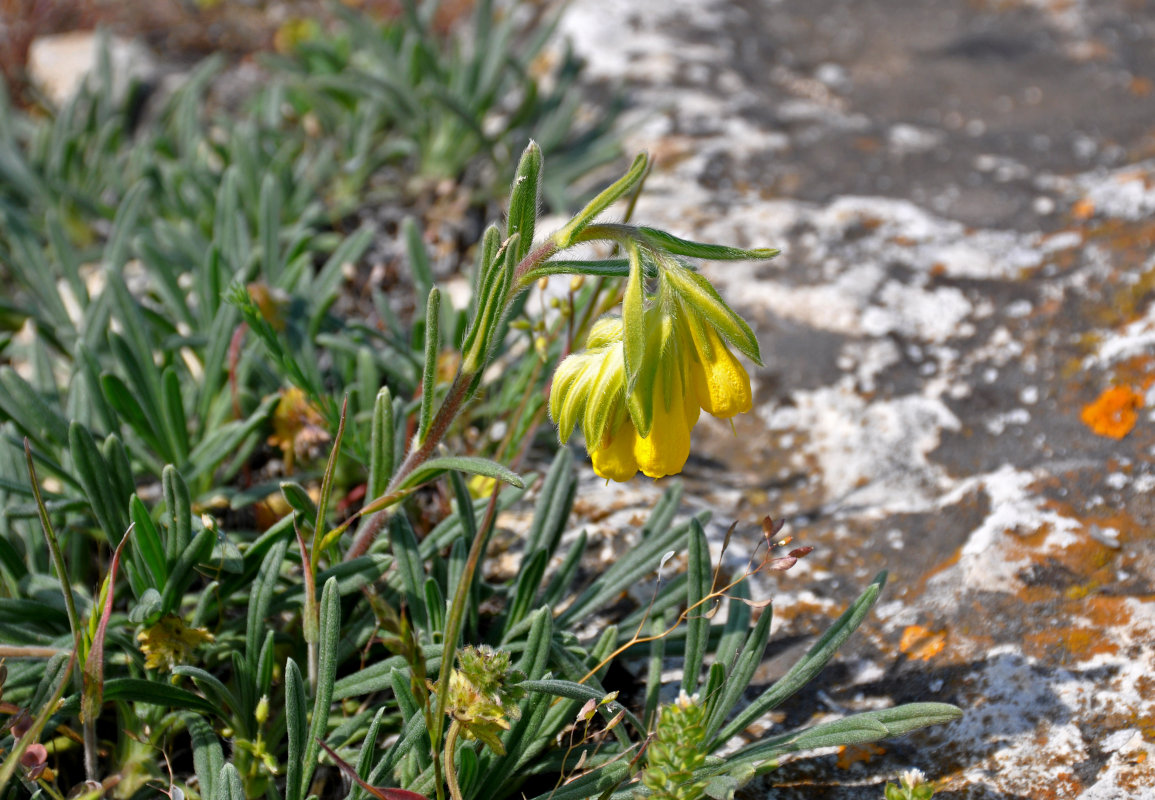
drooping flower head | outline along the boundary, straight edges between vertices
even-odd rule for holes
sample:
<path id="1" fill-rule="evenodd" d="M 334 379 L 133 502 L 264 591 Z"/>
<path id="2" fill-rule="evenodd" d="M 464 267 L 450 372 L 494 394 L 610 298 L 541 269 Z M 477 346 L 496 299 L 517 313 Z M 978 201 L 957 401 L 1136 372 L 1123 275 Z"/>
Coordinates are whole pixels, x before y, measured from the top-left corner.
<path id="1" fill-rule="evenodd" d="M 627 481 L 640 470 L 653 479 L 680 472 L 689 456 L 690 435 L 702 409 L 724 419 L 751 409 L 751 392 L 748 374 L 735 358 L 712 315 L 702 311 L 704 293 L 710 311 L 725 310 L 728 326 L 754 341 L 748 327 L 729 310 L 705 280 L 673 261 L 657 273 L 657 293 L 647 307 L 638 308 L 637 283 L 632 318 L 637 331 L 630 331 L 628 321 L 631 288 L 627 288 L 627 318 L 610 316 L 594 324 L 583 351 L 567 357 L 556 371 L 550 399 L 550 415 L 559 426 L 559 436 L 564 443 L 580 422 L 595 473 L 610 480 Z M 633 357 L 626 355 L 633 335 Z"/>

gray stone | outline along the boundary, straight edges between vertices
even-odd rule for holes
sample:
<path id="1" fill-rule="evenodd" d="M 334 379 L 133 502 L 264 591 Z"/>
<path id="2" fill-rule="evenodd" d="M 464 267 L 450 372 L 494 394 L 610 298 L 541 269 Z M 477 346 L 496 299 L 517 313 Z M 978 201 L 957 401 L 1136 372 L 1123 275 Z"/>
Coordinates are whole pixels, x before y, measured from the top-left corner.
<path id="1" fill-rule="evenodd" d="M 757 584 L 777 614 L 764 680 L 782 672 L 801 639 L 823 629 L 878 569 L 892 575 L 877 611 L 813 688 L 793 700 L 774 723 L 799 725 L 847 712 L 917 700 L 953 701 L 967 712 L 962 721 L 868 748 L 790 761 L 748 796 L 881 798 L 883 783 L 908 767 L 921 768 L 948 798 L 1155 798 L 1155 503 L 1155 417 L 1143 407 L 1122 439 L 1096 434 L 1081 414 L 1111 386 L 1125 386 L 1149 408 L 1155 400 L 1155 133 L 1152 128 L 1155 19 L 1122 2 L 947 4 L 912 1 L 572 0 L 563 26 L 594 74 L 627 94 L 629 147 L 651 151 L 659 160 L 634 217 L 693 238 L 784 250 L 773 263 L 705 265 L 719 289 L 756 327 L 767 363 L 754 371 L 756 409 L 730 426 L 703 421 L 696 430 L 686 496 L 713 509 L 715 545 L 731 521 L 740 520 L 733 548 L 756 544 L 761 516 L 785 517 L 794 540 L 817 549 L 793 570 Z"/>

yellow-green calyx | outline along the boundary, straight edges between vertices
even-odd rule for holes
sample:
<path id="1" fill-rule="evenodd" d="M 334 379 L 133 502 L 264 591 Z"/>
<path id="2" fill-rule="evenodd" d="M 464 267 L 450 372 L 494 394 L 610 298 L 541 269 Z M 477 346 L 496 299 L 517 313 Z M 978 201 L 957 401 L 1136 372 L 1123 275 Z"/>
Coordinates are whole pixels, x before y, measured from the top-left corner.
<path id="1" fill-rule="evenodd" d="M 446 712 L 460 727 L 464 738 L 480 740 L 498 754 L 504 754 L 504 748 L 500 739 L 501 734 L 510 728 L 510 719 L 517 719 L 520 713 L 517 702 L 525 693 L 516 684 L 524 677 L 510 667 L 510 654 L 483 645 L 479 647 L 469 646 L 458 652 L 459 667 L 451 672 L 446 707 Z"/>
<path id="2" fill-rule="evenodd" d="M 706 781 L 693 781 L 692 774 L 706 763 L 706 708 L 698 702 L 698 695 L 689 696 L 683 691 L 675 702 L 660 708 L 655 730 L 646 751 L 646 767 L 642 775 L 642 784 L 651 791 L 650 800 L 694 800 L 702 796 Z"/>
<path id="3" fill-rule="evenodd" d="M 567 357 L 556 370 L 550 397 L 550 414 L 559 427 L 560 441 L 567 441 L 576 425 L 580 424 L 595 473 L 610 480 L 629 481 L 639 470 L 653 479 L 681 472 L 689 456 L 690 434 L 702 410 L 724 419 L 752 409 L 751 380 L 712 318 L 701 312 L 698 304 L 662 275 L 657 301 L 640 314 L 639 356 L 631 384 L 625 348 L 630 333 L 622 317 L 608 316 L 595 323 L 587 339 L 585 350 Z"/>

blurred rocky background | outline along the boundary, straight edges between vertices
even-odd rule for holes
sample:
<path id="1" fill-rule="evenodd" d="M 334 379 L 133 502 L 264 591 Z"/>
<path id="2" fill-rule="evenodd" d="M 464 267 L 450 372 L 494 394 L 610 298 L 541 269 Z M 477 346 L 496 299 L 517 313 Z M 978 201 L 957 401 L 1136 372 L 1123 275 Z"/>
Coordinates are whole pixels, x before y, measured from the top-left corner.
<path id="1" fill-rule="evenodd" d="M 688 510 L 712 509 L 715 542 L 732 522 L 740 523 L 728 558 L 740 567 L 765 515 L 787 519 L 786 533 L 816 550 L 793 570 L 756 587 L 774 598 L 775 629 L 761 680 L 777 677 L 879 569 L 891 572 L 885 598 L 839 659 L 774 721 L 794 724 L 917 699 L 950 701 L 968 710 L 963 721 L 879 746 L 848 748 L 788 763 L 748 797 L 880 799 L 884 782 L 910 766 L 923 769 L 945 799 L 1155 798 L 1155 506 L 1155 302 L 1155 4 L 1141 0 L 859 0 L 634 0 L 571 0 L 562 22 L 599 93 L 627 104 L 619 126 L 630 150 L 647 149 L 659 160 L 635 218 L 699 239 L 783 249 L 772 263 L 705 267 L 724 295 L 756 326 L 767 364 L 755 370 L 756 410 L 735 424 L 700 424 L 686 474 Z M 223 50 L 235 63 L 229 77 L 243 87 L 257 51 L 283 46 L 299 25 L 324 23 L 328 9 L 313 2 L 154 2 L 0 0 L 0 63 L 12 94 L 27 106 L 64 95 L 95 52 L 89 31 L 99 23 L 119 39 L 114 58 L 158 81 L 179 79 L 197 58 Z M 611 556 L 661 489 L 645 481 L 605 488 L 587 469 L 578 511 Z M 445 3 L 444 25 L 452 25 L 469 3 Z M 397 14 L 396 2 L 367 3 L 370 14 Z"/>

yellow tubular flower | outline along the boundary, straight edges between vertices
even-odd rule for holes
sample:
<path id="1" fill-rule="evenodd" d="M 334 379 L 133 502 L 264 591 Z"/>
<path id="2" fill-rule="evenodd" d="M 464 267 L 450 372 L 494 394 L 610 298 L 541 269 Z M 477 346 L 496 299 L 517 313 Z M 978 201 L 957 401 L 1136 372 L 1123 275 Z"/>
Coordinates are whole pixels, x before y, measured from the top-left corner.
<path id="1" fill-rule="evenodd" d="M 752 394 L 750 380 L 747 372 L 712 325 L 706 322 L 699 325 L 689 325 L 697 357 L 691 360 L 691 381 L 704 410 L 716 417 L 725 418 L 750 411 L 752 407 Z"/>
<path id="2" fill-rule="evenodd" d="M 639 470 L 652 479 L 680 473 L 689 457 L 691 433 L 702 409 L 723 418 L 751 409 L 749 376 L 711 324 L 683 308 L 680 321 L 654 307 L 645 313 L 647 359 L 654 359 L 643 373 L 627 408 L 622 320 L 616 316 L 597 321 L 592 329 L 583 352 L 569 356 L 558 367 L 550 394 L 550 411 L 564 443 L 577 425 L 582 429 L 595 474 L 621 483 L 632 478 Z M 652 422 L 648 436 L 640 436 L 631 413 L 647 415 Z"/>
<path id="3" fill-rule="evenodd" d="M 645 475 L 652 478 L 658 478 L 681 472 L 689 455 L 690 447 L 690 434 L 698 415 L 698 404 L 692 388 L 682 381 L 680 364 L 663 364 L 666 369 L 659 369 L 653 392 L 654 408 L 653 426 L 648 437 L 636 439 L 633 450 L 638 466 Z"/>
<path id="4" fill-rule="evenodd" d="M 604 436 L 599 446 L 589 451 L 593 468 L 596 474 L 608 480 L 623 482 L 632 479 L 638 470 L 638 462 L 634 453 L 637 436 L 632 422 L 627 418 L 613 435 Z"/>

